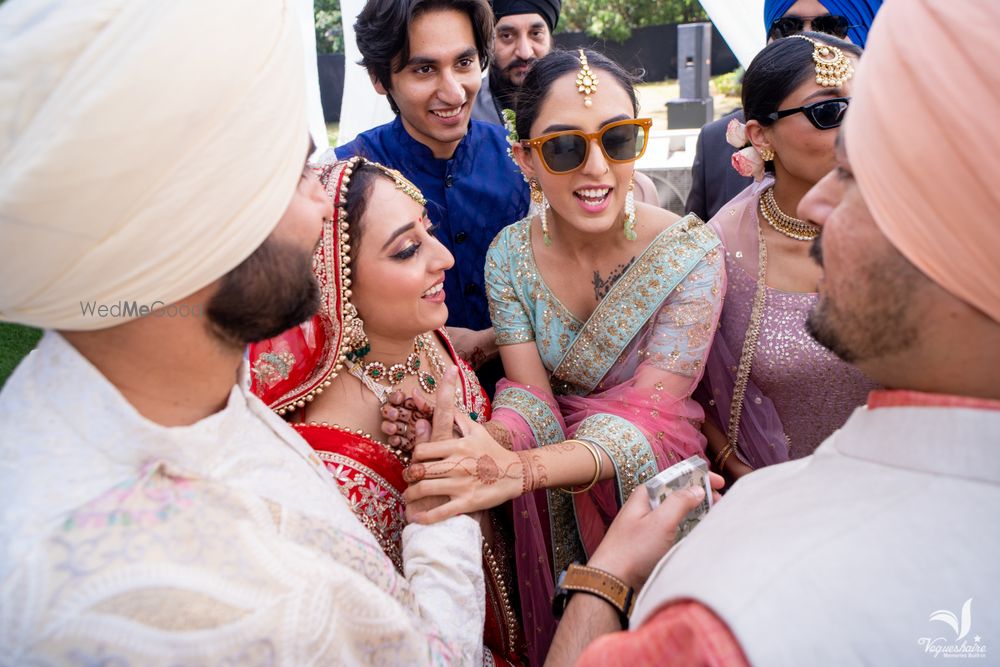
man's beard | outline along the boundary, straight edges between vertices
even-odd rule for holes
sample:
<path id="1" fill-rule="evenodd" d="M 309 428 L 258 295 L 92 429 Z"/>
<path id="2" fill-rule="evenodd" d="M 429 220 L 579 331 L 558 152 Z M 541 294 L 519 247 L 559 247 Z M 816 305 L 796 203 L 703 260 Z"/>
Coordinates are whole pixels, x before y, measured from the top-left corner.
<path id="1" fill-rule="evenodd" d="M 498 109 L 509 108 L 514 108 L 515 99 L 520 86 L 510 79 L 510 71 L 515 67 L 522 65 L 528 65 L 529 67 L 535 63 L 535 59 L 527 60 L 516 58 L 502 70 L 496 67 L 491 67 L 490 76 L 490 91 L 498 105 Z"/>
<path id="2" fill-rule="evenodd" d="M 537 59 L 533 58 L 529 60 L 515 58 L 501 71 L 501 76 L 509 85 L 517 87 L 517 84 L 514 83 L 511 76 L 511 72 L 516 68 L 521 67 L 525 67 L 529 69 L 533 66 Z"/>
<path id="3" fill-rule="evenodd" d="M 255 252 L 223 277 L 218 290 L 208 303 L 206 312 L 212 332 L 226 344 L 239 347 L 273 337 L 303 322 L 315 313 L 319 305 L 319 286 L 312 273 L 312 253 L 301 248 L 269 237 Z"/>
<path id="4" fill-rule="evenodd" d="M 844 361 L 853 364 L 884 357 L 904 351 L 916 344 L 919 335 L 918 316 L 914 306 L 912 292 L 918 281 L 927 279 L 902 256 L 894 251 L 895 260 L 871 262 L 856 269 L 867 274 L 855 283 L 856 307 L 845 308 L 823 295 L 809 312 L 806 322 L 806 330 L 819 344 L 827 348 Z M 809 254 L 823 267 L 821 235 L 814 240 Z"/>

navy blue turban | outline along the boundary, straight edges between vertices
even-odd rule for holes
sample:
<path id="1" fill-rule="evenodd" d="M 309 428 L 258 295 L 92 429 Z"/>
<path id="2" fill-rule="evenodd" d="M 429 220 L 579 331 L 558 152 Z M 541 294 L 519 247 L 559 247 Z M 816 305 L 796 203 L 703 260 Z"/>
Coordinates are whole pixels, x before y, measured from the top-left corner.
<path id="1" fill-rule="evenodd" d="M 828 10 L 830 14 L 844 16 L 849 22 L 852 27 L 848 30 L 848 36 L 851 42 L 863 48 L 870 28 L 876 14 L 883 0 L 818 0 Z M 782 17 L 790 8 L 796 0 L 765 0 L 764 15 L 765 33 L 768 34 L 774 21 Z"/>

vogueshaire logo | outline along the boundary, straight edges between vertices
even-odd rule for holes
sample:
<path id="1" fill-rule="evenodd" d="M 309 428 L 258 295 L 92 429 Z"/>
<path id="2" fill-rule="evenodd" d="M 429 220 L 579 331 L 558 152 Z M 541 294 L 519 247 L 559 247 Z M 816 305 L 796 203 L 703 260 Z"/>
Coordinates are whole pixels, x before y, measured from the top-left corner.
<path id="1" fill-rule="evenodd" d="M 936 658 L 985 659 L 987 647 L 982 641 L 982 637 L 978 635 L 968 638 L 972 625 L 972 604 L 973 598 L 969 598 L 963 605 L 958 614 L 946 609 L 937 610 L 930 614 L 929 621 L 944 624 L 954 632 L 954 640 L 944 636 L 932 637 L 919 637 L 918 644 L 923 648 L 925 653 L 930 653 Z"/>
<path id="2" fill-rule="evenodd" d="M 111 318 L 133 318 L 151 315 L 157 317 L 202 317 L 204 309 L 201 304 L 166 304 L 162 301 L 157 300 L 149 304 L 141 304 L 134 300 L 130 301 L 124 300 L 109 304 L 100 304 L 95 301 L 80 301 L 81 314 L 86 317 Z"/>

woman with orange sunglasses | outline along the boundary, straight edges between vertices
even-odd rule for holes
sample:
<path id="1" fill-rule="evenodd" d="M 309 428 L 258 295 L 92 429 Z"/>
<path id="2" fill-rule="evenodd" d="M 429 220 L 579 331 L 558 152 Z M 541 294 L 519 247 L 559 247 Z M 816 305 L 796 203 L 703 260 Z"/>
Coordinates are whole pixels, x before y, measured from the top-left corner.
<path id="1" fill-rule="evenodd" d="M 536 213 L 502 230 L 487 254 L 486 278 L 491 314 L 507 378 L 498 385 L 493 416 L 486 428 L 459 419 L 464 438 L 415 445 L 406 496 L 411 520 L 429 522 L 514 500 L 517 571 L 530 654 L 539 664 L 555 626 L 549 609 L 555 580 L 568 565 L 593 553 L 622 503 L 656 472 L 691 456 L 704 454 L 705 439 L 699 431 L 704 412 L 690 397 L 699 380 L 721 310 L 726 278 L 718 236 L 693 215 L 683 219 L 665 210 L 634 201 L 633 164 L 644 153 L 652 120 L 637 117 L 638 106 L 632 78 L 608 58 L 589 50 L 553 52 L 537 62 L 527 76 L 518 98 L 511 153 L 531 185 Z M 428 511 L 416 511 L 411 501 L 446 496 L 450 500 Z"/>

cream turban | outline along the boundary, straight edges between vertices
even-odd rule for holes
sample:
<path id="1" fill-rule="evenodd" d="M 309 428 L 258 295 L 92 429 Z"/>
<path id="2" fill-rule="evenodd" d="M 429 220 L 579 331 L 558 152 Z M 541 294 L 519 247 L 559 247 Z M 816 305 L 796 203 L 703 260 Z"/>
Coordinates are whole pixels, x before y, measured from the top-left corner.
<path id="1" fill-rule="evenodd" d="M 0 319 L 59 329 L 99 329 L 124 321 L 83 314 L 83 304 L 171 303 L 213 282 L 249 256 L 272 231 L 293 196 L 308 150 L 303 59 L 299 26 L 291 0 L 8 0 L 0 13 Z"/>
<path id="2" fill-rule="evenodd" d="M 845 124 L 846 147 L 861 193 L 877 224 L 893 245 L 922 272 L 951 293 L 1000 322 L 1000 127 L 995 119 L 1000 109 L 1000 40 L 996 31 L 1000 21 L 1000 3 L 995 0 L 888 0 L 876 18 L 855 82 L 852 102 Z"/>

